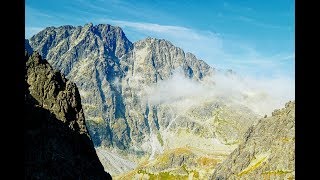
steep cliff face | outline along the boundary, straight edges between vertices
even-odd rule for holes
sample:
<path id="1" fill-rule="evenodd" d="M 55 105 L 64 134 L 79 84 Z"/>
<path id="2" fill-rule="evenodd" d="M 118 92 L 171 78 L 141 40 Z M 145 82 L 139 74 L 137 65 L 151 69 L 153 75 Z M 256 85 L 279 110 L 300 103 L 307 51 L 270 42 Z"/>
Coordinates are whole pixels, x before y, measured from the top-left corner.
<path id="1" fill-rule="evenodd" d="M 158 105 L 159 129 L 151 129 L 149 133 L 150 139 L 144 142 L 142 146 L 147 151 L 151 152 L 147 159 L 142 159 L 139 165 L 134 170 L 120 176 L 119 179 L 139 179 L 143 178 L 176 179 L 208 179 L 218 163 L 222 162 L 238 145 L 241 142 L 241 138 L 249 127 L 259 118 L 249 110 L 225 105 L 217 99 L 201 100 L 198 98 L 186 98 L 188 99 L 179 100 L 172 102 Z M 191 103 L 198 102 L 195 104 Z"/>
<path id="2" fill-rule="evenodd" d="M 86 127 L 84 115 L 78 90 L 75 84 L 69 81 L 62 75 L 58 71 L 54 71 L 47 61 L 42 59 L 40 55 L 36 53 L 29 57 L 27 52 L 25 58 L 26 63 L 25 76 L 25 119 L 24 123 L 25 129 L 24 133 L 25 171 L 25 177 L 28 179 L 62 179 L 111 179 L 111 176 L 105 172 L 103 167 L 98 158 Z"/>
<path id="3" fill-rule="evenodd" d="M 123 57 L 124 61 L 128 63 L 128 77 L 144 77 L 139 83 L 149 84 L 158 82 L 160 80 L 164 80 L 169 78 L 173 73 L 178 68 L 182 69 L 185 76 L 193 79 L 200 80 L 206 76 L 212 74 L 214 69 L 212 68 L 202 60 L 198 60 L 194 55 L 190 53 L 186 53 L 180 48 L 176 47 L 168 41 L 161 39 L 157 39 L 148 37 L 149 38 L 135 42 L 133 50 L 126 55 L 126 57 Z"/>
<path id="4" fill-rule="evenodd" d="M 229 157 L 220 164 L 217 167 L 211 179 L 288 179 L 295 179 L 295 102 L 288 102 L 283 109 L 274 111 L 271 117 L 264 118 L 259 121 L 258 124 L 250 128 L 245 135 L 243 141 L 235 151 L 231 153 Z"/>
<path id="5" fill-rule="evenodd" d="M 130 141 L 130 132 L 129 127 L 125 121 L 125 111 L 121 96 L 122 92 L 113 82 L 118 79 L 121 79 L 124 75 L 123 68 L 121 67 L 119 58 L 132 49 L 132 44 L 125 36 L 120 28 L 107 25 L 100 25 L 94 26 L 91 24 L 87 24 L 83 27 L 63 26 L 58 28 L 52 27 L 47 28 L 31 38 L 30 43 L 34 50 L 39 51 L 42 56 L 46 58 L 51 65 L 56 69 L 61 71 L 67 77 L 77 84 L 82 98 L 82 103 L 88 123 L 90 129 L 92 129 L 92 135 L 95 145 L 115 146 L 123 149 L 129 145 Z M 113 129 L 118 124 L 122 124 L 119 128 Z"/>
<path id="6" fill-rule="evenodd" d="M 155 160 L 156 156 L 172 149 L 188 146 L 199 148 L 209 153 L 213 150 L 231 152 L 239 142 L 239 137 L 259 118 L 250 109 L 238 106 L 228 105 L 223 101 L 216 98 L 211 98 L 195 96 L 189 97 L 182 96 L 168 101 L 163 101 L 168 97 L 162 96 L 158 101 L 151 98 L 154 89 L 160 84 L 164 84 L 168 81 L 174 81 L 175 73 L 180 72 L 181 76 L 195 83 L 204 85 L 215 84 L 208 79 L 216 71 L 203 61 L 198 59 L 192 53 L 186 53 L 181 49 L 164 40 L 149 38 L 133 43 L 128 40 L 120 28 L 107 25 L 96 25 L 88 24 L 83 27 L 64 26 L 46 28 L 30 39 L 30 44 L 33 49 L 40 52 L 55 69 L 59 70 L 78 86 L 89 131 L 96 147 L 98 155 L 107 171 L 113 174 L 119 174 L 133 169 L 144 159 L 151 161 Z"/>
<path id="7" fill-rule="evenodd" d="M 195 56 L 189 53 L 184 53 L 182 49 L 175 47 L 170 43 L 164 40 L 160 40 L 149 38 L 143 41 L 139 41 L 133 45 L 125 36 L 120 28 L 107 25 L 96 25 L 88 24 L 83 27 L 64 26 L 56 28 L 52 27 L 47 28 L 31 38 L 30 43 L 32 47 L 48 60 L 48 61 L 55 69 L 59 70 L 67 77 L 75 82 L 79 88 L 83 104 L 86 117 L 91 123 L 92 129 L 97 129 L 96 126 L 104 126 L 105 128 L 93 132 L 94 140 L 97 145 L 115 146 L 123 150 L 128 147 L 132 138 L 135 140 L 142 138 L 137 134 L 145 132 L 134 132 L 138 129 L 133 125 L 132 121 L 136 121 L 131 118 L 127 111 L 132 107 L 127 102 L 131 101 L 138 102 L 140 99 L 136 97 L 139 90 L 146 85 L 151 83 L 155 83 L 160 79 L 167 79 L 177 67 L 182 67 L 187 76 L 198 79 L 202 78 L 213 70 L 207 64 L 202 61 L 198 61 Z M 137 111 L 141 117 L 145 115 L 146 107 Z M 142 127 L 149 128 L 142 118 Z M 146 106 L 145 104 L 137 102 L 140 106 Z M 129 93 L 132 97 L 127 99 Z"/>

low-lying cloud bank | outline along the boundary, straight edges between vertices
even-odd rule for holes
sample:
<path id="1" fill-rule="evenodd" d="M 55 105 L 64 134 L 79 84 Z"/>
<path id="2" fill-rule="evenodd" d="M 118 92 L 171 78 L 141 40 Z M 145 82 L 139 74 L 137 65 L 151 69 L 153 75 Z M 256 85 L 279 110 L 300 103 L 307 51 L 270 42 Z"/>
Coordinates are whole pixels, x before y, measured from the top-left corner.
<path id="1" fill-rule="evenodd" d="M 203 102 L 215 98 L 221 99 L 228 103 L 232 103 L 244 105 L 246 106 L 258 114 L 262 116 L 266 114 L 271 115 L 272 111 L 283 107 L 286 102 L 295 99 L 295 84 L 294 79 L 283 77 L 270 78 L 242 77 L 236 74 L 232 74 L 223 72 L 217 72 L 210 77 L 208 77 L 201 82 L 186 78 L 182 71 L 177 70 L 170 79 L 158 82 L 157 84 L 146 89 L 147 99 L 150 104 L 161 104 L 172 103 L 187 99 L 191 100 L 192 104 L 202 103 Z"/>

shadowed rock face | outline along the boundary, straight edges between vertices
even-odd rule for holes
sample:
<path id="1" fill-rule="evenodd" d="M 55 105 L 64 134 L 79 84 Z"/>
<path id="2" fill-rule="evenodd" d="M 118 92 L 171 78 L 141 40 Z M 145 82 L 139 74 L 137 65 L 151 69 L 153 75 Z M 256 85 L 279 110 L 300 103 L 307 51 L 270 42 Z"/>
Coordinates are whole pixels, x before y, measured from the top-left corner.
<path id="1" fill-rule="evenodd" d="M 25 175 L 25 179 L 111 179 L 110 175 L 106 173 L 96 154 L 93 144 L 87 131 L 79 93 L 75 84 L 69 81 L 62 75 L 58 72 L 53 70 L 46 60 L 43 60 L 39 54 L 35 52 L 30 58 L 26 52 L 25 59 L 26 63 L 25 74 L 25 113 L 24 128 Z"/>
<path id="2" fill-rule="evenodd" d="M 283 109 L 274 111 L 271 117 L 261 119 L 257 124 L 248 130 L 244 137 L 244 142 L 230 154 L 228 158 L 219 165 L 217 167 L 213 174 L 212 179 L 268 179 L 295 179 L 295 102 L 288 102 Z"/>
<path id="3" fill-rule="evenodd" d="M 29 55 L 33 54 L 33 50 L 29 43 L 29 40 L 25 39 L 25 50 Z"/>

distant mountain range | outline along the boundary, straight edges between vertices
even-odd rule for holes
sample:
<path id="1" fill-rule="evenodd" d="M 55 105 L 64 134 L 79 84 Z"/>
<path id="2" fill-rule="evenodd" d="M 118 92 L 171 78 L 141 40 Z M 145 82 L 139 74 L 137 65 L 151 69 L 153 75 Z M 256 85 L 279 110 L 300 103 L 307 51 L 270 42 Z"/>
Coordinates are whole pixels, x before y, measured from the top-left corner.
<path id="1" fill-rule="evenodd" d="M 130 178 L 156 177 L 160 178 L 177 177 L 184 179 L 190 177 L 201 179 L 208 179 L 212 175 L 216 165 L 222 162 L 235 149 L 244 142 L 243 137 L 251 127 L 260 121 L 261 116 L 243 104 L 236 103 L 225 97 L 213 96 L 215 83 L 211 78 L 218 72 L 202 60 L 197 59 L 195 55 L 185 52 L 168 41 L 162 39 L 148 38 L 133 43 L 128 40 L 121 28 L 103 24 L 95 25 L 91 23 L 83 26 L 71 26 L 49 27 L 25 41 L 27 52 L 36 51 L 56 70 L 60 72 L 77 85 L 81 97 L 81 101 L 89 133 L 94 143 L 98 156 L 106 171 L 114 177 Z M 227 76 L 237 76 L 231 70 Z"/>

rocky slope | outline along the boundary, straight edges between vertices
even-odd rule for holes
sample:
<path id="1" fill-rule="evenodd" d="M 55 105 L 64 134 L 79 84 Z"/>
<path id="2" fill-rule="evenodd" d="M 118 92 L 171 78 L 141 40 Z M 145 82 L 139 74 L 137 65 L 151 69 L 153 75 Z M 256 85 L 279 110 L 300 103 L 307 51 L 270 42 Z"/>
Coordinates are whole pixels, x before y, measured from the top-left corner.
<path id="1" fill-rule="evenodd" d="M 224 100 L 218 98 L 194 96 L 177 92 L 178 96 L 170 99 L 165 93 L 158 100 L 153 97 L 157 93 L 158 86 L 163 85 L 167 88 L 167 81 L 175 81 L 174 76 L 177 72 L 185 79 L 192 80 L 191 84 L 199 84 L 203 85 L 214 84 L 209 77 L 215 74 L 215 70 L 203 61 L 198 59 L 192 53 L 187 53 L 165 40 L 149 38 L 133 43 L 127 39 L 121 28 L 103 24 L 97 25 L 87 24 L 79 27 L 70 26 L 48 27 L 29 39 L 31 47 L 47 59 L 54 69 L 60 70 L 68 78 L 77 84 L 81 96 L 84 112 L 87 122 L 89 131 L 96 147 L 98 155 L 107 171 L 116 175 L 136 168 L 138 164 L 145 160 L 151 163 L 159 155 L 173 149 L 189 146 L 202 149 L 209 153 L 213 151 L 231 152 L 239 142 L 239 139 L 254 122 L 258 119 L 258 115 L 254 113 L 249 109 L 243 106 L 226 104 Z"/>
<path id="2" fill-rule="evenodd" d="M 169 125 L 165 126 L 160 125 L 160 129 L 155 136 L 153 134 L 148 142 L 153 145 L 149 148 L 152 153 L 148 158 L 142 161 L 134 170 L 115 178 L 124 179 L 157 178 L 164 179 L 186 179 L 190 178 L 197 179 L 208 179 L 217 164 L 223 160 L 237 147 L 240 142 L 241 137 L 255 120 L 256 115 L 248 110 L 240 109 L 224 105 L 214 98 L 213 100 L 201 101 L 197 104 L 188 107 L 184 106 L 185 102 L 181 101 L 177 101 L 173 103 L 167 103 L 159 106 L 159 111 L 163 117 L 170 119 Z M 190 101 L 199 101 L 192 97 Z M 173 118 L 174 122 L 170 121 Z"/>
<path id="3" fill-rule="evenodd" d="M 25 128 L 24 133 L 24 146 L 25 158 L 24 163 L 26 179 L 111 179 L 110 175 L 106 173 L 96 154 L 93 144 L 86 128 L 85 119 L 78 90 L 75 84 L 69 81 L 61 74 L 57 71 L 53 70 L 46 60 L 43 60 L 38 53 L 34 53 L 29 57 L 26 51 L 25 59 L 26 63 L 25 76 L 25 117 L 24 124 Z"/>
<path id="4" fill-rule="evenodd" d="M 295 102 L 288 102 L 283 109 L 274 111 L 271 117 L 264 118 L 259 121 L 258 124 L 250 128 L 244 137 L 244 142 L 240 144 L 238 148 L 233 152 L 230 155 L 223 163 L 219 164 L 213 174 L 212 179 L 288 179 L 295 179 Z"/>

